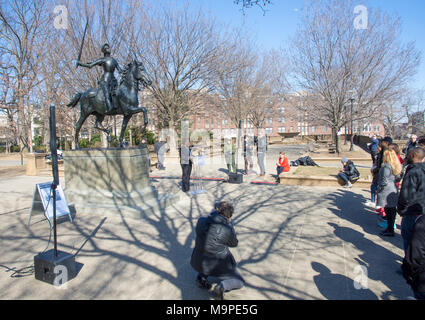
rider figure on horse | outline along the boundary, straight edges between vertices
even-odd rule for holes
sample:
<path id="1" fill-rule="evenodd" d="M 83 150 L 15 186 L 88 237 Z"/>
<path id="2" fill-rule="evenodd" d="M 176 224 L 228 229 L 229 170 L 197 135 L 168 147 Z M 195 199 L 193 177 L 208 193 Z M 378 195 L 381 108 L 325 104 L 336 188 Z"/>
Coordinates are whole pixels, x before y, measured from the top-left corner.
<path id="1" fill-rule="evenodd" d="M 121 73 L 123 72 L 118 63 L 111 55 L 110 47 L 108 43 L 105 43 L 102 47 L 101 51 L 104 53 L 104 57 L 88 63 L 82 63 L 79 61 L 77 61 L 77 65 L 84 67 L 91 68 L 94 66 L 99 65 L 103 67 L 104 73 L 101 78 L 98 84 L 102 91 L 103 92 L 107 109 L 107 113 L 111 112 L 115 108 L 112 97 L 115 93 L 118 84 L 114 74 L 115 68 Z"/>

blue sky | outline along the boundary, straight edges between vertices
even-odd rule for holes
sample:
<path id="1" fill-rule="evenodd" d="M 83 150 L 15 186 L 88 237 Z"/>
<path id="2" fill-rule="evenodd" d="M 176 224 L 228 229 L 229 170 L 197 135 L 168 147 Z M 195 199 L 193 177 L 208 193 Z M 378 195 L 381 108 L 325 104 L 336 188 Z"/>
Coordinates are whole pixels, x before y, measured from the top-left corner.
<path id="1" fill-rule="evenodd" d="M 190 3 L 200 6 L 208 12 L 224 23 L 236 26 L 243 26 L 251 32 L 259 46 L 265 49 L 277 48 L 284 44 L 294 33 L 297 27 L 300 15 L 299 9 L 303 6 L 304 0 L 272 0 L 272 5 L 268 6 L 268 10 L 264 15 L 262 9 L 255 7 L 245 10 L 245 14 L 241 11 L 241 7 L 234 4 L 233 0 L 190 0 Z M 411 84 L 412 88 L 425 88 L 425 1 L 421 0 L 369 0 L 367 6 L 378 7 L 391 14 L 396 14 L 401 17 L 403 24 L 402 42 L 415 41 L 417 49 L 422 50 L 422 62 L 418 74 Z M 358 4 L 365 4 L 361 0 Z"/>

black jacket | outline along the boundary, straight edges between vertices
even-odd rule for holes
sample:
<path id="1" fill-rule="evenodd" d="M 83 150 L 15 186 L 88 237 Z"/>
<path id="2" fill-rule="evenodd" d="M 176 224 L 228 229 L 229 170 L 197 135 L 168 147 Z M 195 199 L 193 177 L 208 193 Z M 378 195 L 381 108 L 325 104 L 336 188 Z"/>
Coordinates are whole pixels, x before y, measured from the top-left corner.
<path id="1" fill-rule="evenodd" d="M 420 215 L 425 213 L 425 163 L 415 163 L 409 165 L 406 170 L 402 184 L 397 206 L 397 211 L 401 216 L 410 215 Z"/>
<path id="2" fill-rule="evenodd" d="M 360 173 L 359 172 L 352 161 L 350 160 L 349 159 L 347 163 L 344 167 L 344 172 L 350 179 L 350 180 L 354 179 L 358 179 L 360 177 Z"/>
<path id="3" fill-rule="evenodd" d="M 237 237 L 234 228 L 229 224 L 227 222 L 226 218 L 214 211 L 207 217 L 203 217 L 199 219 L 196 228 L 196 234 L 195 247 L 192 254 L 191 261 L 191 265 L 197 272 L 202 273 L 208 276 L 214 276 L 218 277 L 223 276 L 230 276 L 234 275 L 236 268 L 236 262 L 229 249 L 229 247 L 236 247 L 238 243 Z"/>
<path id="4" fill-rule="evenodd" d="M 413 149 L 417 147 L 418 147 L 418 143 L 416 140 L 413 144 L 413 142 L 409 140 L 405 148 L 402 150 L 405 155 L 406 160 L 407 159 L 409 152 Z"/>
<path id="5" fill-rule="evenodd" d="M 423 215 L 416 220 L 411 239 L 410 243 L 407 250 L 406 255 L 403 260 L 402 269 L 404 277 L 413 290 L 418 292 L 425 293 L 425 216 Z"/>

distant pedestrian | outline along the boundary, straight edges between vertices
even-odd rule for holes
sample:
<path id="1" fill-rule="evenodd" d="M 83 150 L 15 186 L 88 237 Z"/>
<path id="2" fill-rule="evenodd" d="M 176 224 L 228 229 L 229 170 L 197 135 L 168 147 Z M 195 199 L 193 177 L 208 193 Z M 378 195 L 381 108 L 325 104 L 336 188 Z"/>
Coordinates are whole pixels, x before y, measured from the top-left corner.
<path id="1" fill-rule="evenodd" d="M 253 165 L 254 145 L 254 140 L 252 136 L 244 135 L 243 151 L 245 170 L 244 174 L 248 176 L 249 171 L 253 169 Z"/>
<path id="2" fill-rule="evenodd" d="M 279 183 L 280 183 L 280 175 L 283 173 L 289 172 L 290 170 L 290 168 L 289 161 L 284 152 L 279 152 L 279 156 L 278 160 L 276 164 L 277 175 L 276 182 Z"/>
<path id="3" fill-rule="evenodd" d="M 409 244 L 401 267 L 403 272 L 403 275 L 407 282 L 411 287 L 417 300 L 425 300 L 425 215 L 416 217 Z"/>
<path id="4" fill-rule="evenodd" d="M 237 265 L 235 260 L 228 247 L 237 247 L 238 241 L 236 233 L 231 221 L 234 210 L 233 206 L 227 201 L 223 201 L 216 205 L 215 209 L 209 216 L 200 218 L 197 223 L 196 228 L 196 233 L 195 246 L 192 254 L 190 263 L 194 270 L 198 272 L 197 279 L 197 283 L 200 287 L 210 289 L 211 285 L 208 280 L 209 276 L 218 277 L 221 281 L 214 289 L 213 293 L 218 299 L 223 300 L 225 292 L 236 289 L 241 289 L 244 285 L 244 280 L 237 270 Z"/>
<path id="5" fill-rule="evenodd" d="M 265 176 L 266 171 L 265 166 L 265 158 L 267 151 L 267 137 L 266 137 L 264 129 L 260 129 L 259 134 L 259 135 L 256 140 L 257 150 L 257 155 L 258 163 L 260 170 L 260 175 L 258 176 Z"/>
<path id="6" fill-rule="evenodd" d="M 167 143 L 161 139 L 159 139 L 154 145 L 154 151 L 157 155 L 157 161 L 158 159 L 157 165 L 157 169 L 160 170 L 164 170 L 166 169 L 164 165 L 165 155 L 168 150 L 167 149 Z"/>
<path id="7" fill-rule="evenodd" d="M 192 152 L 190 145 L 189 140 L 182 142 L 182 146 L 179 150 L 181 167 L 182 169 L 182 191 L 187 193 L 190 189 L 190 177 L 193 163 Z"/>
<path id="8" fill-rule="evenodd" d="M 237 169 L 236 166 L 236 162 L 235 158 L 236 154 L 236 146 L 232 138 L 229 137 L 224 139 L 224 151 L 225 159 L 229 174 L 230 173 L 236 173 Z"/>
<path id="9" fill-rule="evenodd" d="M 401 225 L 401 233 L 403 240 L 404 250 L 406 251 L 409 244 L 415 221 L 417 217 L 425 213 L 425 150 L 421 148 L 415 148 L 409 152 L 409 155 L 407 161 L 408 165 L 407 165 L 402 184 L 397 206 L 397 211 L 402 218 Z"/>
<path id="10" fill-rule="evenodd" d="M 358 170 L 352 161 L 344 157 L 344 158 L 340 159 L 343 167 L 338 174 L 338 178 L 339 178 L 345 182 L 344 188 L 351 188 L 352 186 L 352 182 L 356 181 L 360 178 L 360 174 Z"/>
<path id="11" fill-rule="evenodd" d="M 396 187 L 397 177 L 402 173 L 402 167 L 394 151 L 392 150 L 385 150 L 383 157 L 383 163 L 379 173 L 378 185 L 377 192 L 378 206 L 384 208 L 384 211 L 387 218 L 387 228 L 380 234 L 383 236 L 394 236 L 394 227 L 396 216 L 396 210 L 399 193 L 397 186 Z"/>
<path id="12" fill-rule="evenodd" d="M 371 142 L 368 147 L 369 150 L 371 154 L 372 162 L 374 164 L 376 163 L 378 154 L 379 140 L 378 140 L 376 135 L 375 134 L 371 136 Z"/>
<path id="13" fill-rule="evenodd" d="M 403 152 L 405 156 L 405 161 L 408 157 L 408 155 L 411 150 L 417 147 L 418 147 L 417 136 L 418 135 L 412 134 L 409 139 L 407 143 L 405 149 L 404 147 Z"/>

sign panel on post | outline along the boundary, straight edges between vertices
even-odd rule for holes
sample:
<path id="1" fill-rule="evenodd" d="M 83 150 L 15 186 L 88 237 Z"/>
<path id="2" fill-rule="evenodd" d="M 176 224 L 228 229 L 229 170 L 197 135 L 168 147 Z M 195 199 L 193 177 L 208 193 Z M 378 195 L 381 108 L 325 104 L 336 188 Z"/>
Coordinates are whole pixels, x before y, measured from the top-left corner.
<path id="1" fill-rule="evenodd" d="M 45 183 L 41 183 L 36 185 L 36 189 L 34 195 L 33 202 L 30 213 L 29 221 L 30 223 L 31 216 L 35 203 L 41 200 L 44 210 L 44 215 L 50 222 L 53 218 L 53 189 L 52 182 L 47 182 Z M 72 223 L 72 218 L 70 212 L 70 210 L 67 204 L 63 190 L 59 184 L 56 189 L 56 217 L 58 218 L 67 215 Z"/>

